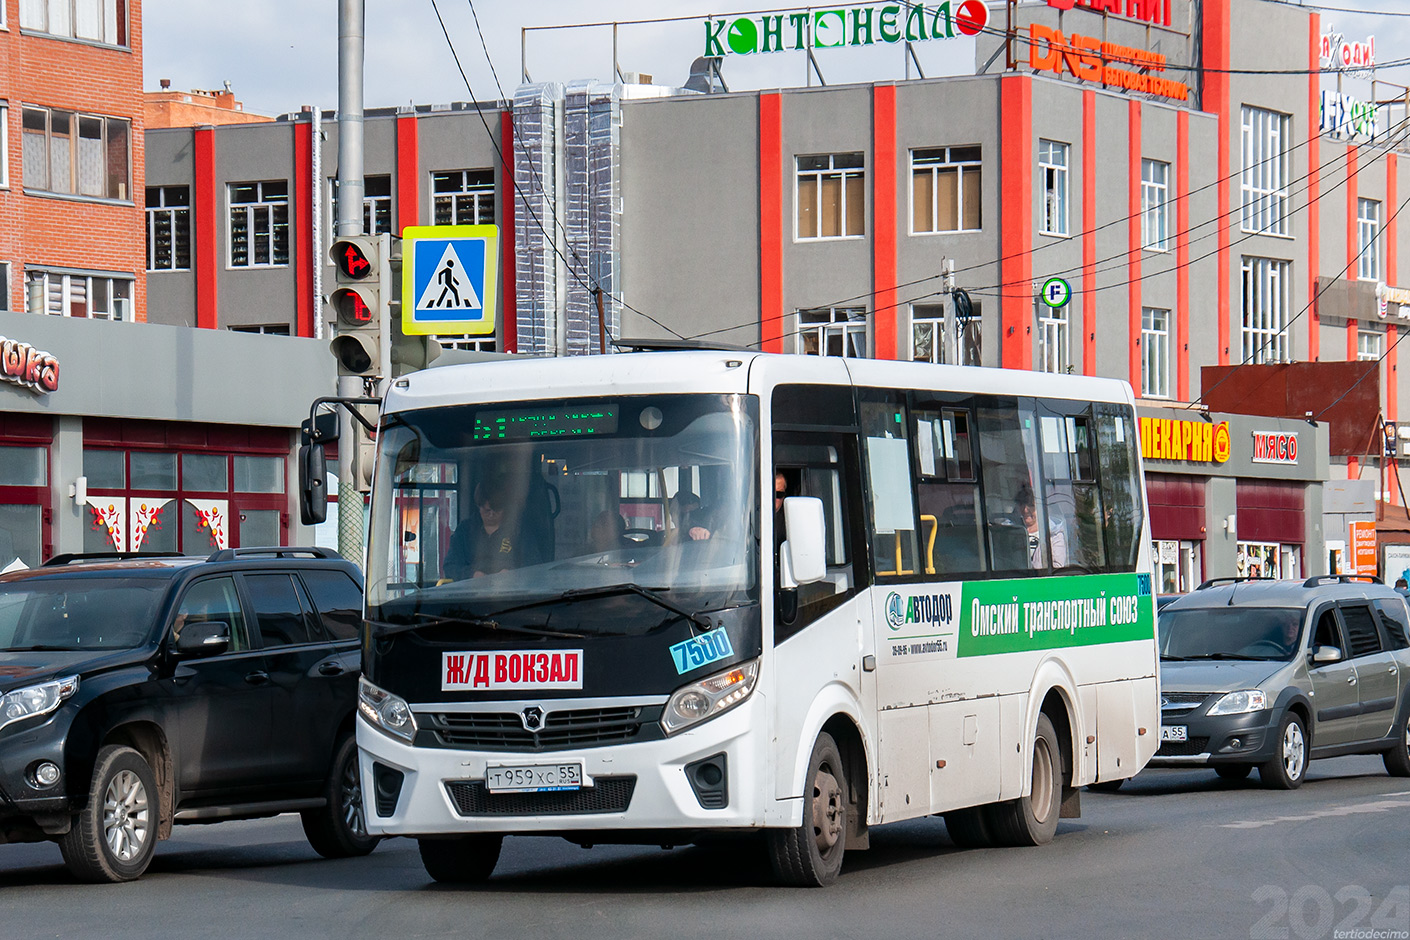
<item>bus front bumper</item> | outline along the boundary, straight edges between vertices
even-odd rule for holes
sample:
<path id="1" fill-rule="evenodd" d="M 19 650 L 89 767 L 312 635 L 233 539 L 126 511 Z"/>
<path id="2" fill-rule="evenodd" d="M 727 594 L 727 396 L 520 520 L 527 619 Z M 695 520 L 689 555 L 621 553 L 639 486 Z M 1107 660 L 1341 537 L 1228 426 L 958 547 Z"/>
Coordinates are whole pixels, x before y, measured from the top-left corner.
<path id="1" fill-rule="evenodd" d="M 541 752 L 494 752 L 413 746 L 375 729 L 359 716 L 356 724 L 364 807 L 369 834 L 392 836 L 426 836 L 477 833 L 559 833 L 568 831 L 746 829 L 764 825 L 764 794 L 772 793 L 772 776 L 767 777 L 767 743 L 754 728 L 765 727 L 763 699 L 756 695 L 728 712 L 666 739 L 612 746 Z M 491 793 L 486 786 L 487 767 L 540 766 L 581 763 L 585 785 L 579 790 Z M 723 768 L 723 785 L 710 785 L 720 775 L 700 769 L 702 760 Z"/>

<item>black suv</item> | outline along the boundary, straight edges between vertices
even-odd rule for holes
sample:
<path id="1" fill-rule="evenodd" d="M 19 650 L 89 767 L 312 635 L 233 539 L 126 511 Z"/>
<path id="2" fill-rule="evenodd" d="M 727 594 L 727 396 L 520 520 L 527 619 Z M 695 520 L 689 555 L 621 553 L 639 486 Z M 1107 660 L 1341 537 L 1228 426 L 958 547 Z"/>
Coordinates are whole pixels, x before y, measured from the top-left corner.
<path id="1" fill-rule="evenodd" d="M 155 555 L 61 555 L 40 568 L 0 575 L 0 842 L 57 841 L 71 873 L 87 882 L 137 879 L 148 866 L 158 840 L 169 838 L 173 823 L 205 823 L 299 811 L 312 848 L 327 858 L 367 854 L 379 840 L 367 835 L 361 805 L 353 724 L 360 659 L 361 575 L 354 565 L 325 549 L 280 547 L 224 550 L 205 558 Z"/>

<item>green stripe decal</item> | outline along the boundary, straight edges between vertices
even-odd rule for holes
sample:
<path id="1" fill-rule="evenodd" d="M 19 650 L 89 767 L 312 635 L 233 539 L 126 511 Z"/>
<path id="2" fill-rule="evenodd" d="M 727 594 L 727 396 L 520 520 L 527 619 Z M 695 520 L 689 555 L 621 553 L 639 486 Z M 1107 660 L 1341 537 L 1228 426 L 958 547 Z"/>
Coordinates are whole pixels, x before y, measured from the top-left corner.
<path id="1" fill-rule="evenodd" d="M 1085 576 L 966 582 L 963 587 L 957 655 L 963 657 L 1151 639 L 1154 635 L 1154 605 L 1148 574 L 1106 574 Z"/>

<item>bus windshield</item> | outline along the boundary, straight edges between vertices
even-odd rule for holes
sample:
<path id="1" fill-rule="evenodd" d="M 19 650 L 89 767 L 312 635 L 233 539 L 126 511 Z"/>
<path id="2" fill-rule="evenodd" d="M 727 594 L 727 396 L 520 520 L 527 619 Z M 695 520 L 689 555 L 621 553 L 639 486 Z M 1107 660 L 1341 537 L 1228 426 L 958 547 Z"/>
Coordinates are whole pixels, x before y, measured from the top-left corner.
<path id="1" fill-rule="evenodd" d="M 639 634 L 701 612 L 746 604 L 757 598 L 757 398 L 737 395 L 664 395 L 605 399 L 452 406 L 391 415 L 380 433 L 369 552 L 368 609 L 374 632 L 451 625 L 460 633 L 504 629 L 570 636 Z"/>

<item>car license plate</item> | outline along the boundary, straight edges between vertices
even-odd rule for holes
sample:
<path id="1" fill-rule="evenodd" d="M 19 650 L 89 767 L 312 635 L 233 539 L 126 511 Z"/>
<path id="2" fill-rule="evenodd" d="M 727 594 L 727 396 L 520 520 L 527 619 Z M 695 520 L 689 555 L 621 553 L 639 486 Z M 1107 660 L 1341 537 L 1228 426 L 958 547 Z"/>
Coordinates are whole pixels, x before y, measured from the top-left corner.
<path id="1" fill-rule="evenodd" d="M 551 764 L 517 765 L 491 765 L 487 766 L 486 785 L 489 793 L 537 792 L 579 790 L 583 785 L 582 763 L 557 763 Z"/>
<path id="2" fill-rule="evenodd" d="M 1184 742 L 1188 740 L 1187 731 L 1187 726 L 1162 726 L 1161 733 L 1161 742 Z"/>

